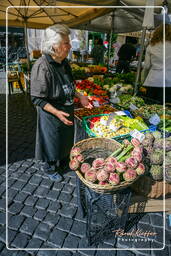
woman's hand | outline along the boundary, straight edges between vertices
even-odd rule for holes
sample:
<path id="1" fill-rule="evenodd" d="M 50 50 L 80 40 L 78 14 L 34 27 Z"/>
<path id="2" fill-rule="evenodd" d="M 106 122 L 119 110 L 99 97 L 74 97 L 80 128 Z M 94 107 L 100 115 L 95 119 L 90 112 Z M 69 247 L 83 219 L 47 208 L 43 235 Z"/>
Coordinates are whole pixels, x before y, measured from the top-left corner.
<path id="1" fill-rule="evenodd" d="M 87 96 L 81 95 L 79 97 L 81 103 L 83 107 L 88 108 L 92 109 L 91 108 L 93 107 L 91 103 L 89 101 Z"/>
<path id="2" fill-rule="evenodd" d="M 57 117 L 65 124 L 70 126 L 73 125 L 73 122 L 68 120 L 66 117 L 69 117 L 69 114 L 60 110 L 59 110 L 54 107 L 49 103 L 47 103 L 43 108 L 44 110 L 52 114 Z"/>
<path id="3" fill-rule="evenodd" d="M 69 126 L 72 126 L 73 124 L 73 122 L 68 120 L 66 117 L 69 117 L 69 114 L 65 112 L 59 110 L 56 112 L 56 116 L 65 124 Z"/>

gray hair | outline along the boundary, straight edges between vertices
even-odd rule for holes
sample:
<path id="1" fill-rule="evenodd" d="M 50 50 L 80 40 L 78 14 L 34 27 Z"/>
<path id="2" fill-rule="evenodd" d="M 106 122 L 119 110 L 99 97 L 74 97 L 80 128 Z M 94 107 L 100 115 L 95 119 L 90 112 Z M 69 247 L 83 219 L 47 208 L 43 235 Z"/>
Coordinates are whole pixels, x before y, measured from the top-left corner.
<path id="1" fill-rule="evenodd" d="M 56 25 L 51 26 L 46 29 L 45 29 L 43 38 L 41 44 L 41 52 L 45 54 L 54 54 L 53 47 L 54 44 L 59 45 L 63 38 L 63 36 L 70 35 L 70 31 L 68 27 L 65 25 L 60 24 L 56 24 Z"/>

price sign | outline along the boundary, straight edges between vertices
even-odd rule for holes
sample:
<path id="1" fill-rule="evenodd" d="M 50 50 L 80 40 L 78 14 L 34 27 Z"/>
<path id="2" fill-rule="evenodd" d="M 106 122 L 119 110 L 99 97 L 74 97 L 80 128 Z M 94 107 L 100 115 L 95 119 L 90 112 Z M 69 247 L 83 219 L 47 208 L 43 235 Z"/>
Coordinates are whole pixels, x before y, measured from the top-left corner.
<path id="1" fill-rule="evenodd" d="M 150 123 L 154 125 L 158 125 L 160 122 L 160 117 L 156 114 L 155 114 L 151 116 L 149 120 Z"/>
<path id="2" fill-rule="evenodd" d="M 93 101 L 94 108 L 95 107 L 99 107 L 100 105 L 98 101 Z"/>
<path id="3" fill-rule="evenodd" d="M 135 110 L 138 109 L 135 105 L 131 103 L 129 107 L 133 112 Z"/>
<path id="4" fill-rule="evenodd" d="M 137 130 L 135 128 L 134 130 L 130 132 L 130 134 L 132 137 L 138 139 L 141 143 L 145 137 L 145 135 Z"/>

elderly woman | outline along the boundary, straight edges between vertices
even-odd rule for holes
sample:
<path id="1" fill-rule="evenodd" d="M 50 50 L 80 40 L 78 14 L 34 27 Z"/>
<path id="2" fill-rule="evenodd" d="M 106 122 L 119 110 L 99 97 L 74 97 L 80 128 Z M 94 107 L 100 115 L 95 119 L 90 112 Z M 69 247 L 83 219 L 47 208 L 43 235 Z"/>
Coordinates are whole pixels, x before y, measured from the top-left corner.
<path id="1" fill-rule="evenodd" d="M 44 39 L 42 42 L 42 56 L 37 60 L 32 69 L 31 76 L 31 90 L 32 102 L 37 106 L 37 127 L 36 140 L 35 159 L 44 161 L 41 169 L 53 180 L 59 183 L 62 179 L 60 173 L 62 166 L 69 155 L 69 153 L 73 144 L 74 134 L 74 95 L 80 99 L 81 104 L 85 107 L 91 107 L 86 96 L 81 95 L 75 91 L 71 69 L 66 58 L 71 48 L 69 35 L 70 31 L 66 26 L 58 24 L 50 27 L 45 30 Z"/>

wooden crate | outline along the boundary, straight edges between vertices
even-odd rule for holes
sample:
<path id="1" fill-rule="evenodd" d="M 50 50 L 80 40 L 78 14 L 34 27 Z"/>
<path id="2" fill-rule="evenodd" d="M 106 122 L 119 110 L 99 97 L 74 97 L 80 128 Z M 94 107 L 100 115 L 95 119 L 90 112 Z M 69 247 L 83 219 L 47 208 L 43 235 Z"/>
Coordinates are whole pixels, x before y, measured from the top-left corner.
<path id="1" fill-rule="evenodd" d="M 132 213 L 152 212 L 162 212 L 164 211 L 168 213 L 171 213 L 171 197 L 165 199 L 165 207 L 164 209 L 164 204 L 163 199 L 150 199 L 146 197 L 139 195 L 134 195 L 131 200 L 131 204 L 129 208 L 129 212 Z"/>

